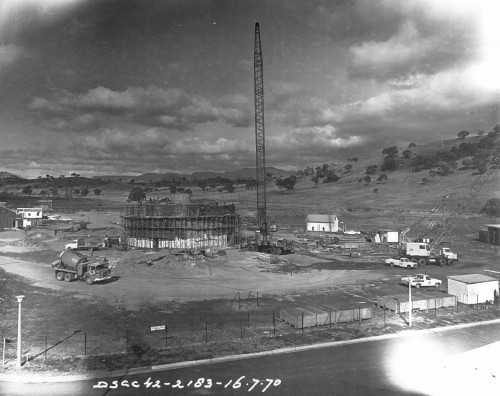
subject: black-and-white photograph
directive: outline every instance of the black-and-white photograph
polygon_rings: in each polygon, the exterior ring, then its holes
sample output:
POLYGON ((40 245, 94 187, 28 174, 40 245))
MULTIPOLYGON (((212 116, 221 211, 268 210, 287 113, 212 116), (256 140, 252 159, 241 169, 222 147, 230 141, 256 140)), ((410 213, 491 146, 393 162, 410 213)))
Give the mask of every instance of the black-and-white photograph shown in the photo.
POLYGON ((0 0, 0 343, 2 351, 0 394, 5 396, 204 395, 398 395, 447 396, 500 394, 500 8, 499 0, 0 0))

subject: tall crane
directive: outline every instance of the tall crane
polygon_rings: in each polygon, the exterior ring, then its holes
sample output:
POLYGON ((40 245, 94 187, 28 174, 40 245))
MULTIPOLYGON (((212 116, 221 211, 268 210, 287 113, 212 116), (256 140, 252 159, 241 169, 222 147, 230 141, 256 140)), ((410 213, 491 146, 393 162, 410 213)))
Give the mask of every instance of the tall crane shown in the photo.
POLYGON ((255 23, 254 67, 254 87, 255 109, 255 125, 256 147, 256 165, 257 187, 257 219, 259 228, 261 232, 263 243, 267 242, 266 196, 266 185, 265 154, 265 141, 264 118, 264 96, 263 73, 263 63, 259 23, 255 23))

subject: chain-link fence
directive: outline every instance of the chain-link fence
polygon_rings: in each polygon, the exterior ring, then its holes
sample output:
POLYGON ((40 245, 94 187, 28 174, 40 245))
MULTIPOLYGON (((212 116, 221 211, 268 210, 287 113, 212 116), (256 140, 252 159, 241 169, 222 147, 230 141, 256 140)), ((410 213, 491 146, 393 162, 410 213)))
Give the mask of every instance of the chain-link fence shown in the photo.
MULTIPOLYGON (((331 311, 326 320, 316 315, 316 323, 310 316, 304 326, 304 316, 294 325, 283 320, 279 310, 260 309, 256 304, 256 299, 244 299, 237 295, 231 303, 233 307, 233 317, 225 319, 213 319, 187 318, 181 322, 157 323, 129 326, 96 326, 94 323, 92 329, 45 331, 34 333, 22 334, 22 362, 48 362, 58 360, 81 358, 90 356, 131 355, 141 356, 148 351, 169 351, 176 348, 197 347, 204 345, 226 345, 249 341, 257 345, 263 340, 278 337, 298 335, 305 332, 313 335, 324 331, 359 332, 360 326, 366 326, 371 335, 375 329, 384 329, 386 325, 393 324, 397 327, 406 326, 407 312, 400 314, 376 305, 369 307, 371 314, 366 316, 357 308, 352 310, 352 318, 345 321, 339 320, 342 313, 331 311)), ((420 316, 422 324, 427 326, 434 320, 447 318, 447 323, 454 321, 460 322, 475 312, 482 313, 485 309, 499 311, 500 305, 496 304, 458 305, 450 307, 415 312, 415 318, 420 316)), ((6 366, 14 364, 17 358, 17 329, 11 328, 0 333, 0 341, 2 345, 2 364, 6 366)))

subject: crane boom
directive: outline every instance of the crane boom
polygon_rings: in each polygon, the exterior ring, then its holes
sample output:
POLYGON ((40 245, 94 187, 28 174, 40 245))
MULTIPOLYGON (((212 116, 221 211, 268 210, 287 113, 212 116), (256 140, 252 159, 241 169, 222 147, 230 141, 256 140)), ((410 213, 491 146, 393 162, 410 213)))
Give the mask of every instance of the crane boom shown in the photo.
POLYGON ((255 23, 254 67, 254 86, 255 108, 255 125, 256 147, 256 165, 257 187, 257 219, 259 228, 261 231, 264 243, 267 239, 266 199, 266 188, 265 151, 264 111, 263 63, 261 43, 259 23, 255 23))

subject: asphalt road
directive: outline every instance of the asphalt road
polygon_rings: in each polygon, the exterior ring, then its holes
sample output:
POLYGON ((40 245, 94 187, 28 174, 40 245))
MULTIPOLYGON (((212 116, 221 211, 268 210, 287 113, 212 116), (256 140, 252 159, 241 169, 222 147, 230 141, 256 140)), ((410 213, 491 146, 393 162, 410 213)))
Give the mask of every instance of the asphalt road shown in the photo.
POLYGON ((172 370, 161 370, 115 378, 106 378, 65 383, 30 384, 0 383, 0 394, 5 395, 186 395, 235 395, 254 394, 281 395, 473 395, 500 395, 500 364, 496 363, 496 352, 500 353, 500 342, 495 351, 490 350, 500 339, 500 323, 459 329, 336 346, 332 347, 239 360, 172 370), (477 356, 471 358, 471 353, 461 354, 474 349, 477 356))

